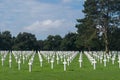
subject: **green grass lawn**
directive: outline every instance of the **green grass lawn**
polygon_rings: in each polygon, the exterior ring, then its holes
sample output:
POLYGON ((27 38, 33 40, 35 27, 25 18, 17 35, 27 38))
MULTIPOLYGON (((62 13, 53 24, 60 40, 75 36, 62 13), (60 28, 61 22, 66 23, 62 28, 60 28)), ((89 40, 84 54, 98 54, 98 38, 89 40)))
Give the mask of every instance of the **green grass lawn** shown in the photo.
POLYGON ((0 63, 0 80, 120 80, 120 68, 119 70, 117 60, 114 65, 113 65, 111 61, 109 63, 108 62, 106 67, 103 66, 103 64, 97 63, 96 66, 97 64, 96 70, 93 70, 93 66, 90 63, 85 55, 83 55, 83 59, 82 68, 79 68, 79 63, 78 61, 79 55, 74 59, 70 65, 71 66, 67 66, 67 71, 63 71, 63 65, 61 62, 58 66, 55 61, 54 65, 54 69, 52 70, 50 66, 52 65, 48 64, 46 60, 44 60, 43 67, 40 67, 40 65, 38 55, 36 55, 34 60, 32 68, 33 68, 31 73, 30 71, 29 73, 28 68, 28 61, 24 62, 26 63, 24 64, 21 63, 21 70, 19 71, 17 67, 17 62, 16 64, 15 59, 13 56, 12 61, 12 68, 9 68, 8 59, 9 57, 8 54, 4 63, 4 66, 1 65, 1 60, 0 63))

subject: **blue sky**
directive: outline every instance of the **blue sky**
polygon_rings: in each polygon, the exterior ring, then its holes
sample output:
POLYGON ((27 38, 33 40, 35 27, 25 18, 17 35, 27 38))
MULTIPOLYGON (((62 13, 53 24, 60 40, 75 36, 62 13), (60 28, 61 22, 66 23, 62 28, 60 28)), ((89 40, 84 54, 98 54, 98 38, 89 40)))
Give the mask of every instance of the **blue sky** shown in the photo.
POLYGON ((82 12, 84 0, 0 0, 0 30, 2 31, 9 30, 13 36, 15 36, 20 32, 28 32, 32 33, 36 35, 37 39, 46 39, 48 35, 61 35, 62 37, 69 32, 76 32, 75 24, 77 23, 76 20, 78 18, 83 18, 84 14, 82 12))

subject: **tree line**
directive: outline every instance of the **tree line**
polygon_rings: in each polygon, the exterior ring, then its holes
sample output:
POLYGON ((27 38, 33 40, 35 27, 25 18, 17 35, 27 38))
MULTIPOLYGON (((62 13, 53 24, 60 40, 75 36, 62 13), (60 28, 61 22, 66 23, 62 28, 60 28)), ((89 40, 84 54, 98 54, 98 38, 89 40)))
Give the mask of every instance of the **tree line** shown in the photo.
MULTIPOLYGON (((50 35, 44 40, 37 40, 37 39, 34 34, 28 33, 26 32, 20 33, 15 37, 11 35, 10 31, 3 31, 5 32, 0 32, 0 50, 47 50, 62 51, 60 50, 65 51, 71 51, 75 50, 73 51, 89 50, 88 47, 85 45, 84 44, 85 39, 83 38, 82 40, 83 35, 80 36, 78 33, 70 33, 66 34, 63 38, 59 35, 54 35, 56 36, 50 35)), ((110 47, 110 50, 120 50, 119 43, 120 45, 120 35, 119 37, 120 32, 120 28, 117 28, 111 35, 112 39, 111 37, 110 47)), ((90 50, 105 50, 104 45, 105 47, 105 44, 102 39, 96 38, 94 38, 89 44, 90 48, 91 48, 90 50)))
POLYGON ((0 32, 0 50, 56 50, 54 51, 63 50, 78 50, 75 43, 77 35, 78 34, 72 33, 67 34, 63 39, 60 35, 54 35, 56 36, 50 35, 46 38, 48 39, 42 40, 37 40, 37 39, 34 34, 29 33, 25 32, 21 33, 21 32, 15 37, 11 35, 10 31, 3 31, 5 32, 0 32))
POLYGON ((83 5, 84 7, 83 12, 85 16, 84 18, 80 19, 78 17, 77 22, 78 23, 74 26, 77 28, 77 33, 70 33, 66 34, 63 38, 59 35, 54 35, 56 36, 50 35, 44 40, 37 40, 34 34, 29 33, 25 32, 21 33, 21 32, 15 37, 13 37, 9 31, 0 32, 0 50, 52 50, 57 51, 61 50, 70 51, 75 50, 79 51, 84 50, 105 50, 107 54, 111 50, 120 50, 119 44, 120 44, 120 5, 120 0, 86 0, 83 5))

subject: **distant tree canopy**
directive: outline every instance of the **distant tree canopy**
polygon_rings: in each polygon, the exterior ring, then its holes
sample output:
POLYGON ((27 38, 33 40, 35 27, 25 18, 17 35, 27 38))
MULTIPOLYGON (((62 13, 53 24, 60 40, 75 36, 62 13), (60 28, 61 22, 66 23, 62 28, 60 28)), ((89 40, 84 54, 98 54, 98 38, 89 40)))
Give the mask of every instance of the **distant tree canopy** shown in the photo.
POLYGON ((14 40, 14 44, 12 48, 16 50, 36 50, 36 45, 37 47, 36 43, 37 41, 35 35, 34 35, 30 33, 22 32, 24 33, 19 33, 15 39, 14 40))
POLYGON ((68 51, 77 50, 81 51, 82 50, 105 50, 107 54, 108 52, 109 54, 109 50, 120 50, 120 11, 120 0, 86 0, 84 4, 84 8, 83 12, 85 15, 85 17, 81 19, 78 18, 77 21, 78 22, 75 27, 77 28, 77 33, 70 33, 66 34, 63 38, 59 35, 54 35, 56 36, 50 35, 46 38, 48 39, 42 40, 37 40, 34 34, 28 33, 26 32, 20 33, 15 37, 11 35, 10 31, 8 31, 0 32, 0 50, 52 50, 56 51, 63 50, 68 51))
POLYGON ((53 36, 51 35, 50 34, 44 42, 44 46, 43 49, 46 50, 60 50, 60 47, 62 39, 61 36, 57 35, 53 36))
MULTIPOLYGON (((73 51, 80 50, 78 51, 84 50, 88 50, 89 48, 87 47, 90 47, 92 51, 93 50, 104 50, 104 43, 102 39, 98 39, 95 37, 91 39, 89 44, 85 45, 86 44, 85 41, 90 41, 86 38, 88 40, 84 40, 84 37, 82 33, 81 35, 77 33, 69 33, 65 35, 66 36, 62 38, 60 35, 56 35, 54 36, 50 35, 46 38, 48 39, 42 40, 37 40, 34 34, 28 33, 26 32, 20 33, 15 37, 13 37, 9 31, 3 31, 5 32, 0 32, 0 50, 48 50, 61 51, 59 50, 66 51, 73 51)), ((116 28, 111 34, 110 45, 110 50, 120 50, 119 43, 120 45, 120 35, 119 37, 120 32, 120 28, 116 28)))
POLYGON ((12 49, 12 36, 10 32, 11 31, 3 31, 5 32, 0 32, 0 49, 3 50, 8 50, 12 49))

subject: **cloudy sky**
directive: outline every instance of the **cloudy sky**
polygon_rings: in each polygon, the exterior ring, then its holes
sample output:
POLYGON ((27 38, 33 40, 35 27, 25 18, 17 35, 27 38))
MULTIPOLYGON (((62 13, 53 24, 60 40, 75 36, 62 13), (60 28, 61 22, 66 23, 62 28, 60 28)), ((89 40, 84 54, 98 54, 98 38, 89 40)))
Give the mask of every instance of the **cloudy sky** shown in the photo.
POLYGON ((46 39, 48 35, 59 35, 63 36, 69 32, 74 32, 76 31, 75 24, 77 23, 76 20, 77 18, 81 18, 84 16, 82 12, 84 0, 0 0, 0 31, 2 31, 9 30, 13 36, 15 36, 20 32, 28 32, 32 33, 36 35, 37 39, 46 39))

